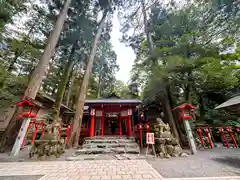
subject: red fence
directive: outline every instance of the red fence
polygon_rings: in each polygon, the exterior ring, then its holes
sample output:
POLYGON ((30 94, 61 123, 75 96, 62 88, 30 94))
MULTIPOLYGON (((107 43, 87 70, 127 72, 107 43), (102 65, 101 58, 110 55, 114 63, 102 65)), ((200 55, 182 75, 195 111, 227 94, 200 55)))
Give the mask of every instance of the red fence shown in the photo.
POLYGON ((223 127, 223 126, 216 127, 202 126, 197 126, 196 129, 196 131, 199 137, 202 146, 205 147, 204 137, 207 137, 208 141, 209 144, 211 148, 214 148, 212 132, 215 128, 222 138, 224 144, 225 143, 227 148, 230 148, 230 146, 227 138, 226 135, 229 135, 233 143, 235 148, 238 148, 238 144, 236 138, 238 138, 238 137, 240 133, 240 127, 236 126, 227 126, 223 127))

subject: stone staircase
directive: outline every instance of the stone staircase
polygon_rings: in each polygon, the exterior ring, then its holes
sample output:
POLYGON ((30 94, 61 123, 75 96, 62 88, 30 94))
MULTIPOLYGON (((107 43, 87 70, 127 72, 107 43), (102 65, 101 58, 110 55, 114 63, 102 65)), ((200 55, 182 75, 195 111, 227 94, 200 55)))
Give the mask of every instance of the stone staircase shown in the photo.
POLYGON ((85 138, 84 142, 81 149, 78 149, 75 153, 75 155, 92 154, 138 154, 140 153, 140 149, 138 144, 136 142, 134 137, 120 136, 97 136, 93 137, 89 137, 85 138))

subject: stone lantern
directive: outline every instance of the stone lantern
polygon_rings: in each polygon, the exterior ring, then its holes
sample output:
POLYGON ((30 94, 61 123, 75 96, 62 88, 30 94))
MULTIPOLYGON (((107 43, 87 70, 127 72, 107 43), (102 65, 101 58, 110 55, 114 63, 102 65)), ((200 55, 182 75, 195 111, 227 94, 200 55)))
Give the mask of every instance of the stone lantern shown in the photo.
POLYGON ((191 114, 192 111, 197 109, 194 106, 190 104, 183 104, 179 106, 173 109, 173 111, 175 111, 177 110, 179 114, 179 120, 183 122, 188 139, 189 144, 193 154, 196 154, 197 151, 194 139, 192 132, 192 131, 189 121, 192 120, 193 120, 193 118, 191 114))
POLYGON ((16 139, 12 150, 11 153, 12 156, 16 156, 18 155, 21 148, 21 146, 23 142, 28 129, 29 123, 30 125, 31 120, 37 118, 37 114, 39 110, 41 107, 41 105, 35 102, 33 101, 35 100, 26 99, 17 103, 17 105, 19 108, 19 112, 20 112, 19 116, 22 120, 23 121, 17 137, 16 139))

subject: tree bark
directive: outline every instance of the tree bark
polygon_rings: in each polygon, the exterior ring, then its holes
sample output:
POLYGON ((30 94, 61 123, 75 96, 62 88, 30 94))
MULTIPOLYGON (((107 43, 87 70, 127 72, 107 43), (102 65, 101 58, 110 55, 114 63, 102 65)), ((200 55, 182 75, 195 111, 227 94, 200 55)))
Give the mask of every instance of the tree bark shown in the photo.
POLYGON ((73 67, 74 63, 73 57, 78 43, 78 39, 72 46, 72 48, 66 65, 61 81, 58 87, 57 95, 56 96, 56 100, 53 106, 54 113, 53 115, 53 119, 56 123, 57 122, 59 118, 61 105, 66 88, 69 78, 71 72, 73 67))
POLYGON ((149 29, 147 20, 147 16, 145 4, 145 0, 141 0, 142 11, 143 15, 144 25, 144 30, 147 37, 148 45, 150 54, 151 52, 152 54, 152 52, 154 49, 154 47, 151 35, 149 29))
POLYGON ((48 42, 45 48, 44 52, 35 69, 32 75, 29 83, 26 89, 24 94, 24 98, 28 97, 29 98, 35 99, 35 98, 40 87, 46 72, 48 71, 46 70, 49 64, 50 59, 55 50, 61 31, 63 26, 66 14, 71 2, 71 0, 66 0, 63 8, 58 17, 57 21, 53 30, 51 34, 48 39, 48 42))
POLYGON ((98 87, 97 94, 97 98, 100 98, 101 96, 101 82, 102 74, 102 70, 99 75, 98 82, 98 87))
POLYGON ((71 77, 69 81, 69 86, 66 97, 66 106, 69 106, 70 105, 70 101, 72 92, 73 85, 74 83, 75 77, 73 73, 73 72, 72 70, 72 75, 70 75, 71 77))
POLYGON ((71 134, 69 141, 69 147, 75 146, 73 147, 78 147, 79 142, 79 138, 82 124, 82 118, 84 109, 84 105, 87 94, 88 86, 90 77, 92 72, 93 64, 97 48, 97 45, 101 35, 102 31, 108 12, 108 10, 105 10, 104 12, 98 28, 97 33, 94 39, 91 52, 83 79, 81 86, 81 87, 77 102, 76 110, 73 121, 73 126, 71 134))
POLYGON ((167 94, 167 92, 165 92, 163 99, 163 106, 165 109, 165 113, 168 119, 170 127, 171 127, 172 131, 173 134, 175 138, 179 141, 179 135, 175 121, 172 113, 172 109, 170 105, 169 98, 167 94))

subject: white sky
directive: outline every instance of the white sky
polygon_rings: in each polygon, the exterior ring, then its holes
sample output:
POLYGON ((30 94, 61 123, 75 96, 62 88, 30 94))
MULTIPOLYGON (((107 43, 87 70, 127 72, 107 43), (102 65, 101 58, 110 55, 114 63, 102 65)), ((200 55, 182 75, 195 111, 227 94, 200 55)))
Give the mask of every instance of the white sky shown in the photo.
POLYGON ((125 82, 126 84, 130 77, 130 72, 135 59, 135 55, 133 51, 130 47, 126 47, 125 44, 122 43, 121 44, 119 39, 121 38, 120 25, 118 18, 116 13, 115 12, 113 19, 113 29, 111 35, 111 42, 115 51, 117 55, 117 64, 118 64, 120 68, 119 72, 117 72, 116 77, 119 80, 121 80, 125 82))

